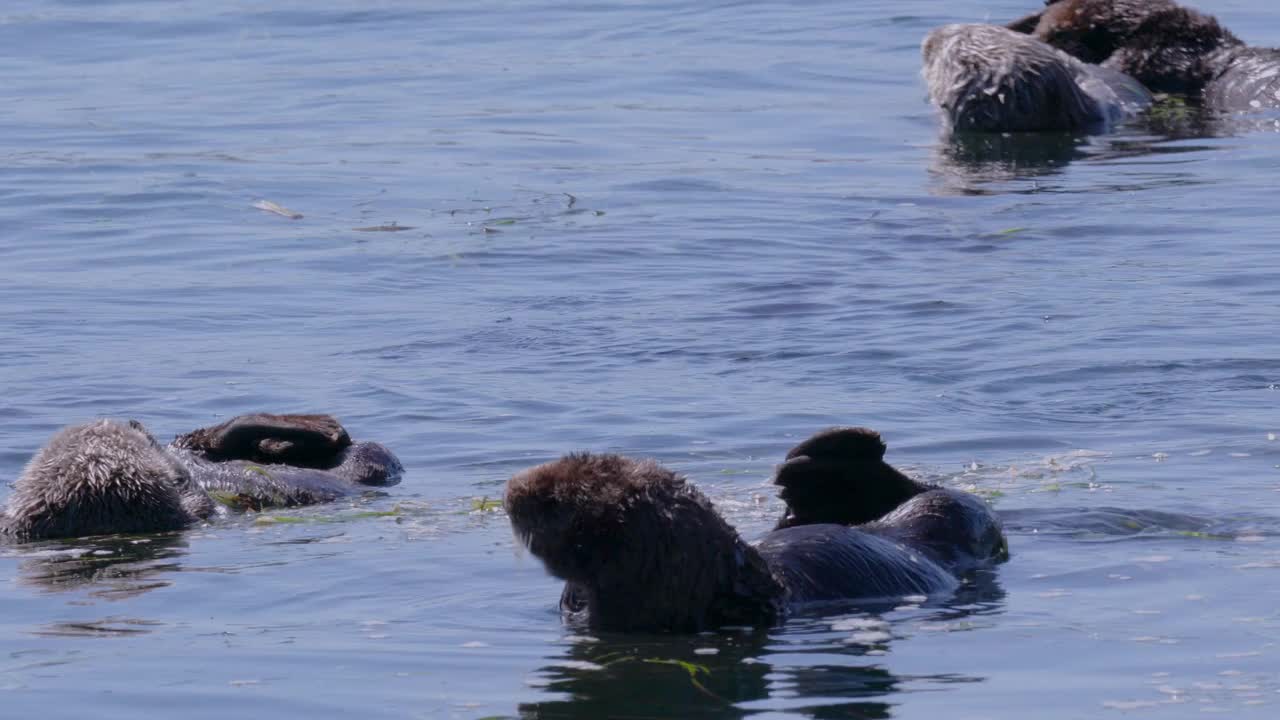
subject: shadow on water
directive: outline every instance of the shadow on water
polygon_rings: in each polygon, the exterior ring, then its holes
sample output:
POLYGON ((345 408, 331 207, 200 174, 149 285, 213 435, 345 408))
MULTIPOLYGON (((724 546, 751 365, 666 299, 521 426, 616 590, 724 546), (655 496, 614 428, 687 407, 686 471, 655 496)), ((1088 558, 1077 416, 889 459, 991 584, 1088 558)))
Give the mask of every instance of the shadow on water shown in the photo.
POLYGON ((551 662, 535 675, 546 692, 559 697, 520 706, 519 717, 531 720, 578 718, 742 718, 776 710, 816 719, 874 719, 891 717, 895 703, 889 699, 904 692, 903 681, 980 682, 983 678, 946 676, 902 678, 887 670, 881 657, 889 652, 898 611, 907 610, 913 619, 944 623, 1003 611, 1004 593, 993 572, 982 572, 966 578, 963 587, 947 601, 915 604, 916 598, 872 606, 844 604, 805 608, 775 630, 730 629, 693 636, 620 635, 608 634, 570 636, 564 656, 551 662))
POLYGON ((163 577, 183 568, 180 559, 187 553, 188 545, 183 533, 144 536, 112 536, 75 540, 73 545, 62 541, 34 543, 23 548, 18 565, 18 581, 23 585, 49 592, 66 592, 88 590, 93 597, 110 600, 122 600, 136 597, 155 589, 169 586, 171 581, 163 577))
MULTIPOLYGON (((1119 128, 1115 133, 1097 136, 1065 132, 1021 133, 945 133, 937 146, 930 172, 942 185, 934 191, 946 195, 989 195, 1009 192, 985 187, 990 184, 1055 176, 1075 161, 1103 161, 1183 154, 1215 149, 1222 146, 1188 141, 1227 138, 1244 133, 1280 129, 1280 121, 1270 114, 1219 114, 1175 98, 1163 98, 1140 118, 1119 128)), ((1042 188, 1034 187, 1020 192, 1039 192, 1042 188)))

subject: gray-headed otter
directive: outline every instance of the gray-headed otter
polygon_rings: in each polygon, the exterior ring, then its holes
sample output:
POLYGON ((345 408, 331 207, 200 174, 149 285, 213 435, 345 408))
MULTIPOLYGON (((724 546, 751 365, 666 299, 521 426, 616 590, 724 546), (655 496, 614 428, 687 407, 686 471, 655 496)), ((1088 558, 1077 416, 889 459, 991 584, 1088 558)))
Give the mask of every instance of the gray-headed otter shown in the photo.
POLYGON ((1029 34, 1078 58, 1131 75, 1153 91, 1185 95, 1217 111, 1237 111, 1280 107, 1280 50, 1249 47, 1212 17, 1168 0, 1049 0, 1044 10, 1012 22, 1008 27, 1029 34))
MULTIPOLYGON (((709 500, 686 480, 653 461, 610 455, 575 454, 520 472, 508 481, 504 503, 516 535, 553 575, 566 581, 561 609, 584 618, 591 627, 602 630, 692 632, 719 626, 772 624, 782 618, 789 607, 808 603, 950 592, 958 586, 957 572, 969 564, 944 546, 966 522, 953 515, 974 511, 970 505, 945 498, 916 502, 933 491, 918 492, 874 521, 852 526, 838 520, 782 526, 765 535, 757 545, 748 545, 716 511, 709 500)), ((852 479, 869 488, 877 478, 858 476, 852 479)), ((822 439, 838 445, 843 437, 822 439)))
POLYGON ((1151 94, 1136 80, 1118 72, 1081 61, 1031 37, 1000 26, 959 24, 943 26, 930 32, 922 43, 923 74, 931 101, 943 111, 951 130, 965 132, 1078 131, 1105 131, 1118 122, 1137 114, 1151 103, 1151 94))
POLYGON ((360 491, 369 485, 391 485, 397 483, 403 468, 389 449, 372 442, 353 443, 333 417, 258 414, 238 417, 221 425, 180 436, 170 447, 161 446, 139 422, 102 420, 60 430, 26 465, 0 518, 0 534, 29 539, 177 530, 212 515, 218 506, 211 493, 254 507, 301 505, 326 501, 360 491))

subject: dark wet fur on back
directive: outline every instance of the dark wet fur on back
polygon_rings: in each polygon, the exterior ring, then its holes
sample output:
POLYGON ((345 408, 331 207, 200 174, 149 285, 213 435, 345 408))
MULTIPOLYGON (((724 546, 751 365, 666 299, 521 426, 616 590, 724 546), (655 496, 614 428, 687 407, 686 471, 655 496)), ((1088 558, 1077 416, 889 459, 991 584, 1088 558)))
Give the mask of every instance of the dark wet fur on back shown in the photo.
MULTIPOLYGON (((654 462, 613 455, 576 454, 520 472, 508 482, 504 504, 517 537, 556 576, 566 581, 561 608, 583 618, 595 629, 692 632, 722 625, 758 625, 776 622, 790 605, 812 602, 879 598, 950 591, 957 585, 956 577, 927 553, 908 545, 914 534, 893 535, 886 527, 811 524, 780 528, 766 535, 757 547, 746 544, 700 492, 681 477, 654 462)), ((828 436, 815 439, 805 450, 820 457, 848 455, 876 457, 884 448, 869 430, 863 437, 828 436)))
POLYGON ((907 545, 919 549, 945 567, 961 574, 1008 559, 1008 548, 1002 522, 984 500, 970 493, 954 489, 930 486, 928 490, 913 497, 880 519, 860 526, 865 530, 898 540, 907 545))
POLYGON ((788 600, 793 603, 833 602, 857 598, 872 599, 934 594, 957 587, 957 578, 928 556, 905 549, 900 538, 834 524, 816 524, 788 528, 768 533, 756 547, 788 590, 788 600))
POLYGON ((1056 0, 1041 11, 1010 23, 1009 28, 1026 32, 1086 62, 1097 63, 1135 77, 1153 91, 1185 95, 1218 110, 1235 111, 1280 106, 1276 93, 1280 83, 1275 77, 1280 67, 1280 51, 1248 47, 1214 17, 1168 0, 1056 0))

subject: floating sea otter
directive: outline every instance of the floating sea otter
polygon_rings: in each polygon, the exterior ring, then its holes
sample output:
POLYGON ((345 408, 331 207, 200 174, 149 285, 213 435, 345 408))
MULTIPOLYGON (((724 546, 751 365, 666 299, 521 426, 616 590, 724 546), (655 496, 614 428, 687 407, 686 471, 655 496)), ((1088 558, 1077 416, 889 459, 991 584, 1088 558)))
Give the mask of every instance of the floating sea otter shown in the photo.
POLYGON ((161 446, 139 422, 104 420, 68 427, 58 432, 30 461, 17 481, 0 519, 0 534, 30 539, 175 530, 212 515, 218 506, 215 497, 231 503, 261 508, 310 504, 331 500, 376 486, 396 485, 403 470, 397 458, 384 446, 371 442, 352 443, 345 429, 332 416, 252 414, 177 437, 168 447, 161 446))
POLYGON ((693 632, 724 625, 759 625, 777 622, 791 606, 813 602, 884 598, 952 591, 958 584, 957 573, 1003 559, 1007 555, 1001 525, 991 510, 975 497, 914 482, 883 462, 884 446, 875 432, 858 428, 836 428, 817 435, 793 449, 777 478, 788 506, 787 517, 755 546, 747 544, 695 487, 655 462, 614 455, 575 454, 522 471, 508 481, 504 503, 516 535, 552 574, 567 581, 561 609, 600 630, 693 632))
POLYGON ((1182 94, 1217 111, 1247 111, 1253 109, 1280 107, 1280 50, 1248 47, 1214 18, 1168 0, 1049 0, 1044 10, 1012 22, 1008 27, 1031 35, 1082 60, 1131 75, 1154 92, 1182 94))
POLYGON ((929 32, 922 45, 923 73, 931 101, 943 110, 951 130, 965 132, 1076 131, 1103 132, 1118 122, 1136 115, 1152 103, 1151 95, 1138 81, 1114 70, 1081 61, 1027 35, 997 25, 947 25, 929 32))

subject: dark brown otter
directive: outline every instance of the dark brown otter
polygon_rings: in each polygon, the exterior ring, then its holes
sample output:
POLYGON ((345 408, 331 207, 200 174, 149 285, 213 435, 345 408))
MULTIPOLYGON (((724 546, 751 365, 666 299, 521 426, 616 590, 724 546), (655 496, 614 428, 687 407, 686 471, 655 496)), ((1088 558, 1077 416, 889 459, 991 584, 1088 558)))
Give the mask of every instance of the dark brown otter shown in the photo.
POLYGON ((786 512, 777 528, 828 523, 869 527, 923 549, 947 566, 960 571, 1007 559, 1007 547, 1000 520, 986 503, 972 494, 913 480, 883 460, 887 447, 876 431, 859 427, 837 427, 819 432, 792 448, 775 474, 774 483, 781 488, 779 496, 786 504, 786 512))
POLYGON ((923 73, 931 101, 944 112, 950 130, 962 132, 1105 131, 1116 123, 1133 116, 1150 104, 1151 96, 1134 78, 1082 61, 1026 35, 994 25, 948 25, 929 32, 922 45, 923 73))
POLYGON ((353 483, 366 486, 395 485, 403 469, 398 460, 386 447, 374 442, 352 442, 345 428, 331 415, 274 414, 256 413, 236 417, 221 424, 177 436, 170 446, 171 451, 191 467, 202 487, 209 490, 231 491, 249 481, 249 488, 271 487, 273 494, 294 498, 274 505, 310 504, 332 498, 307 499, 308 493, 324 493, 320 488, 327 484, 337 487, 330 495, 350 494, 341 490, 353 483), (264 467, 244 472, 256 464, 264 467), (271 478, 273 473, 280 476, 275 483, 271 478))
POLYGON ((61 429, 30 461, 14 485, 14 490, 0 519, 0 534, 29 539, 176 530, 213 515, 218 506, 213 496, 230 503, 258 508, 318 503, 363 490, 367 485, 396 484, 403 469, 393 454, 379 443, 351 443, 340 423, 328 416, 259 415, 239 417, 222 425, 183 435, 170 447, 162 447, 140 423, 105 420, 61 429), (308 462, 308 468, 264 461, 263 452, 308 462), (339 435, 347 444, 338 449, 339 435))
POLYGON ((1248 47, 1215 18, 1168 0, 1050 0, 1043 10, 1010 23, 1010 28, 1033 36, 1080 59, 1131 75, 1155 92, 1182 94, 1220 111, 1243 111, 1266 107, 1280 107, 1280 50, 1248 47))
MULTIPOLYGON (((880 492, 871 488, 880 477, 851 477, 886 514, 856 528, 839 522, 783 524, 751 547, 715 510, 709 500, 683 478, 653 462, 614 455, 576 454, 522 471, 508 481, 504 504, 517 537, 541 560, 551 574, 566 581, 561 608, 602 630, 692 632, 723 625, 759 625, 777 622, 791 606, 807 603, 949 592, 959 584, 955 572, 968 565, 968 550, 957 552, 941 547, 966 527, 967 518, 953 518, 952 513, 973 511, 968 505, 897 474, 886 477, 901 487, 880 492), (906 498, 896 507, 889 507, 895 497, 906 498)), ((809 441, 807 457, 813 468, 830 458, 837 474, 846 472, 838 457, 875 455, 879 437, 863 431, 826 433, 809 441)), ((795 484, 820 496, 820 486, 839 492, 849 485, 813 475, 814 481, 795 484)), ((872 512, 853 508, 841 518, 864 517, 872 512)))
POLYGON ((178 436, 173 442, 173 446, 202 452, 208 459, 215 461, 238 459, 264 463, 273 463, 305 467, 330 467, 336 454, 352 444, 346 429, 333 416, 300 414, 284 415, 257 413, 237 417, 215 426, 200 429, 178 436))

